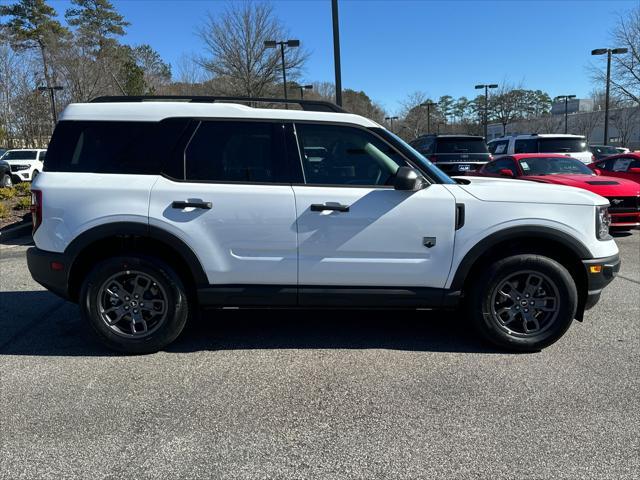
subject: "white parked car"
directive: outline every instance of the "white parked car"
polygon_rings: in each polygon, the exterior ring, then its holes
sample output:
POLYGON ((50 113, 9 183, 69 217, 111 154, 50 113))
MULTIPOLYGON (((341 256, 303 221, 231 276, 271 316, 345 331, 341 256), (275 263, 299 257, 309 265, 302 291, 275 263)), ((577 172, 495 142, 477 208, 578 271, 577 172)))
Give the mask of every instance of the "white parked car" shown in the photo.
POLYGON ((83 316, 100 339, 111 348, 137 353, 157 351, 177 338, 190 315, 199 308, 240 307, 349 308, 465 308, 475 329, 494 344, 516 351, 540 350, 554 342, 593 305, 619 268, 618 248, 609 234, 608 200, 585 190, 531 182, 469 177, 455 182, 398 137, 376 123, 323 102, 297 101, 305 110, 263 109, 206 98, 175 102, 119 97, 66 107, 50 143, 46 169, 32 185, 35 247, 28 250, 28 264, 33 278, 52 291, 78 304, 83 316))
POLYGON ((521 134, 502 137, 491 140, 487 144, 489 151, 495 159, 503 155, 508 155, 530 153, 552 153, 563 154, 570 156, 579 160, 586 164, 592 163, 596 159, 588 148, 585 137, 577 135, 565 134, 521 134))
POLYGON ((7 162, 11 167, 12 176, 14 181, 32 181, 43 170, 46 153, 46 149, 12 149, 5 152, 0 159, 7 162))

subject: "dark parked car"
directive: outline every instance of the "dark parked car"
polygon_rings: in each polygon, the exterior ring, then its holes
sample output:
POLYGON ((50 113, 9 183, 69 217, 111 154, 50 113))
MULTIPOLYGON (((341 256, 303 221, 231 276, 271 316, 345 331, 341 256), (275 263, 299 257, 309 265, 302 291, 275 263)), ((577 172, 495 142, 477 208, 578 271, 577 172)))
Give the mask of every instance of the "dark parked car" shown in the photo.
POLYGON ((430 134, 419 137, 411 142, 411 145, 447 174, 454 175, 462 175, 467 172, 476 171, 492 159, 487 147, 484 138, 480 136, 462 135, 434 135, 430 134))
POLYGON ((13 185, 10 165, 6 162, 0 160, 0 187, 9 187, 13 185))
POLYGON ((616 147, 603 145, 589 145, 589 149, 594 156, 596 161, 600 160, 609 156, 616 155, 620 153, 616 147))

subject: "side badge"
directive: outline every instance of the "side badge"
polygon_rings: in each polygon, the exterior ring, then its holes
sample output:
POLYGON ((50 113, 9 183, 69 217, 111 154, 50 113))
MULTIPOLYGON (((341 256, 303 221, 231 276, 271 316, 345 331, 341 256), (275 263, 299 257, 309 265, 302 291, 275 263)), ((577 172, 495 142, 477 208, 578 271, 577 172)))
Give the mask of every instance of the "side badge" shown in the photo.
POLYGON ((424 237, 423 240, 423 245, 428 248, 431 248, 435 246, 436 244, 436 237, 424 237))

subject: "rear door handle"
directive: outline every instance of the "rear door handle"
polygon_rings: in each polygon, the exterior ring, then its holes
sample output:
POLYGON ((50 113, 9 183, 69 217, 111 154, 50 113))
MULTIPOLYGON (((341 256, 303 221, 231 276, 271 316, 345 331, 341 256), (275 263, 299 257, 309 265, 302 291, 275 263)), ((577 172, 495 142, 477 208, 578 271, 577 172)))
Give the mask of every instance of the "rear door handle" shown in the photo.
POLYGON ((311 211, 319 212, 327 210, 343 212, 349 212, 349 205, 333 204, 312 204, 310 207, 311 211))
POLYGON ((172 208, 177 209, 183 209, 191 207, 193 208, 208 209, 212 209, 212 203, 203 201, 172 201, 172 208))

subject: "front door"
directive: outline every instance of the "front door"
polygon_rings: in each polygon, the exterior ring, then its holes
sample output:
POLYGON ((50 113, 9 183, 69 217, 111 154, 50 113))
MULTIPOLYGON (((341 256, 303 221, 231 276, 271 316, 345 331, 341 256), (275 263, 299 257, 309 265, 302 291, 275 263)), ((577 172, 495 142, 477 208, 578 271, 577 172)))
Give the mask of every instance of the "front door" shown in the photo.
POLYGON ((391 186, 397 169, 408 164, 395 149, 369 130, 353 127, 297 123, 296 131, 301 153, 305 184, 294 186, 296 206, 299 253, 299 284, 302 288, 310 286, 370 287, 427 287, 439 289, 444 287, 451 265, 455 227, 455 199, 442 185, 433 184, 417 192, 397 191, 391 186))

